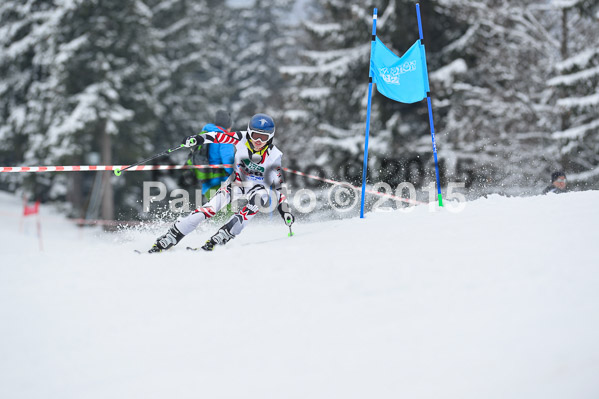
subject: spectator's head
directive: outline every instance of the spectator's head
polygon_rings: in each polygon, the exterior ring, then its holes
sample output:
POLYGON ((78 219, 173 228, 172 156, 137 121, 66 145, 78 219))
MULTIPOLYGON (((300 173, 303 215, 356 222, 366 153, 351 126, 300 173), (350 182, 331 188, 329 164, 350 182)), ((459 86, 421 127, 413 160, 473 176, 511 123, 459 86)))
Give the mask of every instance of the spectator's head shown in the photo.
POLYGON ((556 171, 551 174, 551 179, 552 185, 562 190, 564 190, 566 186, 566 177, 564 172, 560 171, 556 171))
POLYGON ((214 124, 227 130, 230 130, 232 127, 232 122, 230 114, 227 111, 223 110, 218 110, 215 117, 214 124))

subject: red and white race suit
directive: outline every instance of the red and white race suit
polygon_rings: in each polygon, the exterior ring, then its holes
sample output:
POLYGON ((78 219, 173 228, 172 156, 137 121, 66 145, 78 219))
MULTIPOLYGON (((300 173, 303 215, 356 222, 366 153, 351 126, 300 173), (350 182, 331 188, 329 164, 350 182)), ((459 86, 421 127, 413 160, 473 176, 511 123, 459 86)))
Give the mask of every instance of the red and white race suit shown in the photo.
POLYGON ((190 215, 181 218, 174 224, 180 232, 186 235, 196 229, 199 224, 213 216, 228 204, 239 199, 247 199, 247 204, 240 210, 235 213, 224 226, 233 235, 238 235, 252 218, 268 203, 269 196, 273 197, 273 203, 278 205, 278 209, 281 215, 289 210, 285 194, 286 189, 281 170, 282 153, 275 145, 269 144, 259 151, 253 150, 247 138, 247 132, 242 131, 234 132, 211 132, 200 135, 199 139, 204 141, 198 144, 215 143, 222 143, 235 144, 235 158, 232 173, 209 202, 193 211, 190 215))

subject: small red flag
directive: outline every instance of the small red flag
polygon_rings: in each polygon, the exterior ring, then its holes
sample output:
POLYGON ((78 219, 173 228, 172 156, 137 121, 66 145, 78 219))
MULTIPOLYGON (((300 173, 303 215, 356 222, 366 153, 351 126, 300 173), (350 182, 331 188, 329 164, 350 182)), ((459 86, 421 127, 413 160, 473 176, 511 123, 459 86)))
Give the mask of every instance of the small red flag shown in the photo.
POLYGON ((40 201, 36 201, 34 205, 30 206, 24 205, 23 216, 34 215, 32 214, 37 214, 39 213, 39 209, 40 201))

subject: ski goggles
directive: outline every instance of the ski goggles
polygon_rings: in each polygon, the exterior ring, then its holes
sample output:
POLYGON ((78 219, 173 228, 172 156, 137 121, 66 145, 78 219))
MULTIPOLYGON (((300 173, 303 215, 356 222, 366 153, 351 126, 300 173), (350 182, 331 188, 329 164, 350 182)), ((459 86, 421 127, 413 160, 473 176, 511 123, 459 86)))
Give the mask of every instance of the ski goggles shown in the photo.
POLYGON ((254 140, 255 141, 267 142, 269 140, 274 136, 274 132, 270 133, 265 132, 257 130, 253 130, 249 129, 248 131, 250 139, 254 140))

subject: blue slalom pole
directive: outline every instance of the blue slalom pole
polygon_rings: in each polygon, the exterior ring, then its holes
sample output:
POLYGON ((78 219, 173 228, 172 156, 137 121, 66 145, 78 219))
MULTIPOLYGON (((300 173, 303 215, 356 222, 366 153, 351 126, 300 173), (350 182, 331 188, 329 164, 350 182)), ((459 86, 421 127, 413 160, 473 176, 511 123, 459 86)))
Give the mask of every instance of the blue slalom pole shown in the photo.
MULTIPOLYGON (((430 91, 427 91, 427 101, 429 118, 429 122, 431 134, 434 159, 436 176, 436 180, 438 195, 439 206, 443 208, 440 180, 438 162, 437 150, 435 138, 434 125, 433 120, 432 105, 430 95, 430 91)), ((423 32, 421 19, 420 8, 419 4, 417 2, 416 7, 420 40, 420 42, 424 47, 423 40, 423 32)), ((428 71, 425 71, 427 75, 428 75, 428 71)))
MULTIPOLYGON (((368 156, 368 148, 370 124, 371 104, 373 80, 372 77, 372 70, 369 62, 369 84, 368 95, 367 116, 365 136, 365 144, 363 166, 362 186, 361 195, 361 201, 360 218, 364 218, 364 211, 365 197, 368 156)), ((373 24, 372 33, 371 52, 370 59, 372 59, 375 46, 376 34, 377 8, 374 8, 373 15, 373 24)))

